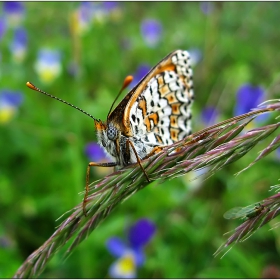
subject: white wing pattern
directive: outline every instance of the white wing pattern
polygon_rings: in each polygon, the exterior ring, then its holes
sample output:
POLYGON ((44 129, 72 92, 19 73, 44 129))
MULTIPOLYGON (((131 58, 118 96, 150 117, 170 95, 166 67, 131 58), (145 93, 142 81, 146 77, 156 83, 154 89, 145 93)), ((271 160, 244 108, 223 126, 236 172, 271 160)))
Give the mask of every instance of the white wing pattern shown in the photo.
POLYGON ((191 133, 191 114, 190 107, 192 103, 194 94, 193 92, 192 71, 190 63, 190 57, 187 51, 178 50, 169 55, 165 60, 170 60, 166 67, 162 67, 163 71, 152 77, 143 91, 137 98, 130 111, 130 123, 133 133, 146 147, 148 152, 152 147, 158 146, 169 145, 177 141, 182 139, 191 133), (169 66, 173 64, 173 69, 169 66))

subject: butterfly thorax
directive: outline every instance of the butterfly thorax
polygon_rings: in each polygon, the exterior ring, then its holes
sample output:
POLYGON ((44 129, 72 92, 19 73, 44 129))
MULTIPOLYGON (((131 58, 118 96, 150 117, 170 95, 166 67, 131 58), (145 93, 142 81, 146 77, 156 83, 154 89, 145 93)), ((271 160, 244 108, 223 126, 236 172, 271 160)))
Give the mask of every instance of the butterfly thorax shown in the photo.
POLYGON ((97 136, 98 142, 104 149, 113 160, 117 163, 117 167, 121 168, 128 165, 132 163, 136 163, 137 159, 135 153, 136 150, 138 158, 143 159, 153 149, 153 145, 147 146, 144 140, 139 136, 135 135, 130 137, 124 134, 118 124, 111 121, 111 122, 106 123, 96 119, 95 124, 97 132, 97 136))

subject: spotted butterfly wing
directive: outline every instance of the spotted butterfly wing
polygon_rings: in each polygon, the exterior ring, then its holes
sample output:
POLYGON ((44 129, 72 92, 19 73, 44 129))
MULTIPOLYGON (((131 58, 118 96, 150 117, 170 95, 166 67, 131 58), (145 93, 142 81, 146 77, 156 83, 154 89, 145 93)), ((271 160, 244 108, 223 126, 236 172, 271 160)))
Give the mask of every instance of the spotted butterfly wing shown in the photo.
POLYGON ((190 125, 191 116, 190 107, 193 99, 192 76, 192 72, 189 61, 189 54, 185 51, 176 51, 170 55, 160 63, 158 69, 153 74, 146 87, 140 94, 135 95, 131 109, 127 106, 127 113, 129 114, 130 124, 134 134, 138 135, 140 134, 146 143, 158 145, 168 145, 182 139, 186 136, 190 134, 191 130, 190 125), (142 128, 141 132, 139 127, 142 128))
POLYGON ((187 51, 177 50, 168 55, 149 72, 125 97, 108 117, 107 124, 97 119, 95 122, 98 138, 100 143, 105 149, 115 160, 118 167, 122 167, 151 155, 156 148, 171 144, 182 139, 191 133, 190 123, 191 117, 190 106, 193 100, 193 95, 192 72, 190 62, 190 57, 187 51))

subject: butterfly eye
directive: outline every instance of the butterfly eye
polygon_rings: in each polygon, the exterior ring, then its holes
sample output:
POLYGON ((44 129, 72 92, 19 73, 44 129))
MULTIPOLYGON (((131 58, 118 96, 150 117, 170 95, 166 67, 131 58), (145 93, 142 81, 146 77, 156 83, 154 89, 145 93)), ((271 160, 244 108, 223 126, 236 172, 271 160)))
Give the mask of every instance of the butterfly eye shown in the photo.
POLYGON ((107 131, 107 135, 108 139, 112 140, 116 140, 117 136, 117 131, 116 127, 115 127, 111 124, 109 124, 108 127, 107 131))

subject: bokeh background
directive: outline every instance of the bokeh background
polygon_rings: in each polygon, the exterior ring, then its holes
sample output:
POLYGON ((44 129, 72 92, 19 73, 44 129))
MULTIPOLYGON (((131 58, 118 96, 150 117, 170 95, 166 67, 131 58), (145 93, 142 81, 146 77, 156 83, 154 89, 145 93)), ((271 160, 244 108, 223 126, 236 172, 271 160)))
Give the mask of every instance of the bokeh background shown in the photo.
MULTIPOLYGON (((193 130, 195 131, 248 110, 267 99, 279 98, 280 80, 280 34, 279 3, 265 2, 153 2, 102 2, 96 3, 68 2, 1 2, 0 7, 0 208, 0 277, 11 277, 26 258, 49 238, 61 221, 56 219, 82 201, 87 163, 91 160, 106 160, 95 144, 96 139, 93 120, 73 109, 27 88, 24 84, 29 80, 42 89, 83 109, 95 117, 105 120, 109 109, 121 86, 126 75, 133 74, 136 82, 152 67, 173 50, 185 49, 190 51, 194 72, 195 102, 193 106, 193 130)), ((128 229, 143 218, 153 228, 151 236, 143 248, 145 258, 138 267, 129 261, 119 272, 128 271, 137 278, 249 278, 280 276, 279 265, 280 235, 279 229, 270 230, 276 222, 266 225, 248 240, 235 246, 222 259, 213 257, 213 252, 227 239, 223 234, 235 228, 241 221, 224 219, 223 214, 232 207, 249 205, 273 194, 268 188, 278 183, 280 153, 276 151, 237 177, 233 175, 249 164, 270 141, 264 141, 243 158, 223 169, 207 180, 202 176, 195 180, 189 175, 160 184, 154 183, 139 192, 119 206, 66 260, 61 260, 66 249, 54 257, 40 277, 45 278, 101 278, 114 277, 111 270, 121 258, 113 256, 109 240, 115 237, 121 238, 130 248, 128 229)), ((92 168, 91 180, 101 178, 110 170, 100 168, 92 168)), ((252 128, 275 120, 270 117, 254 121, 252 128)))

